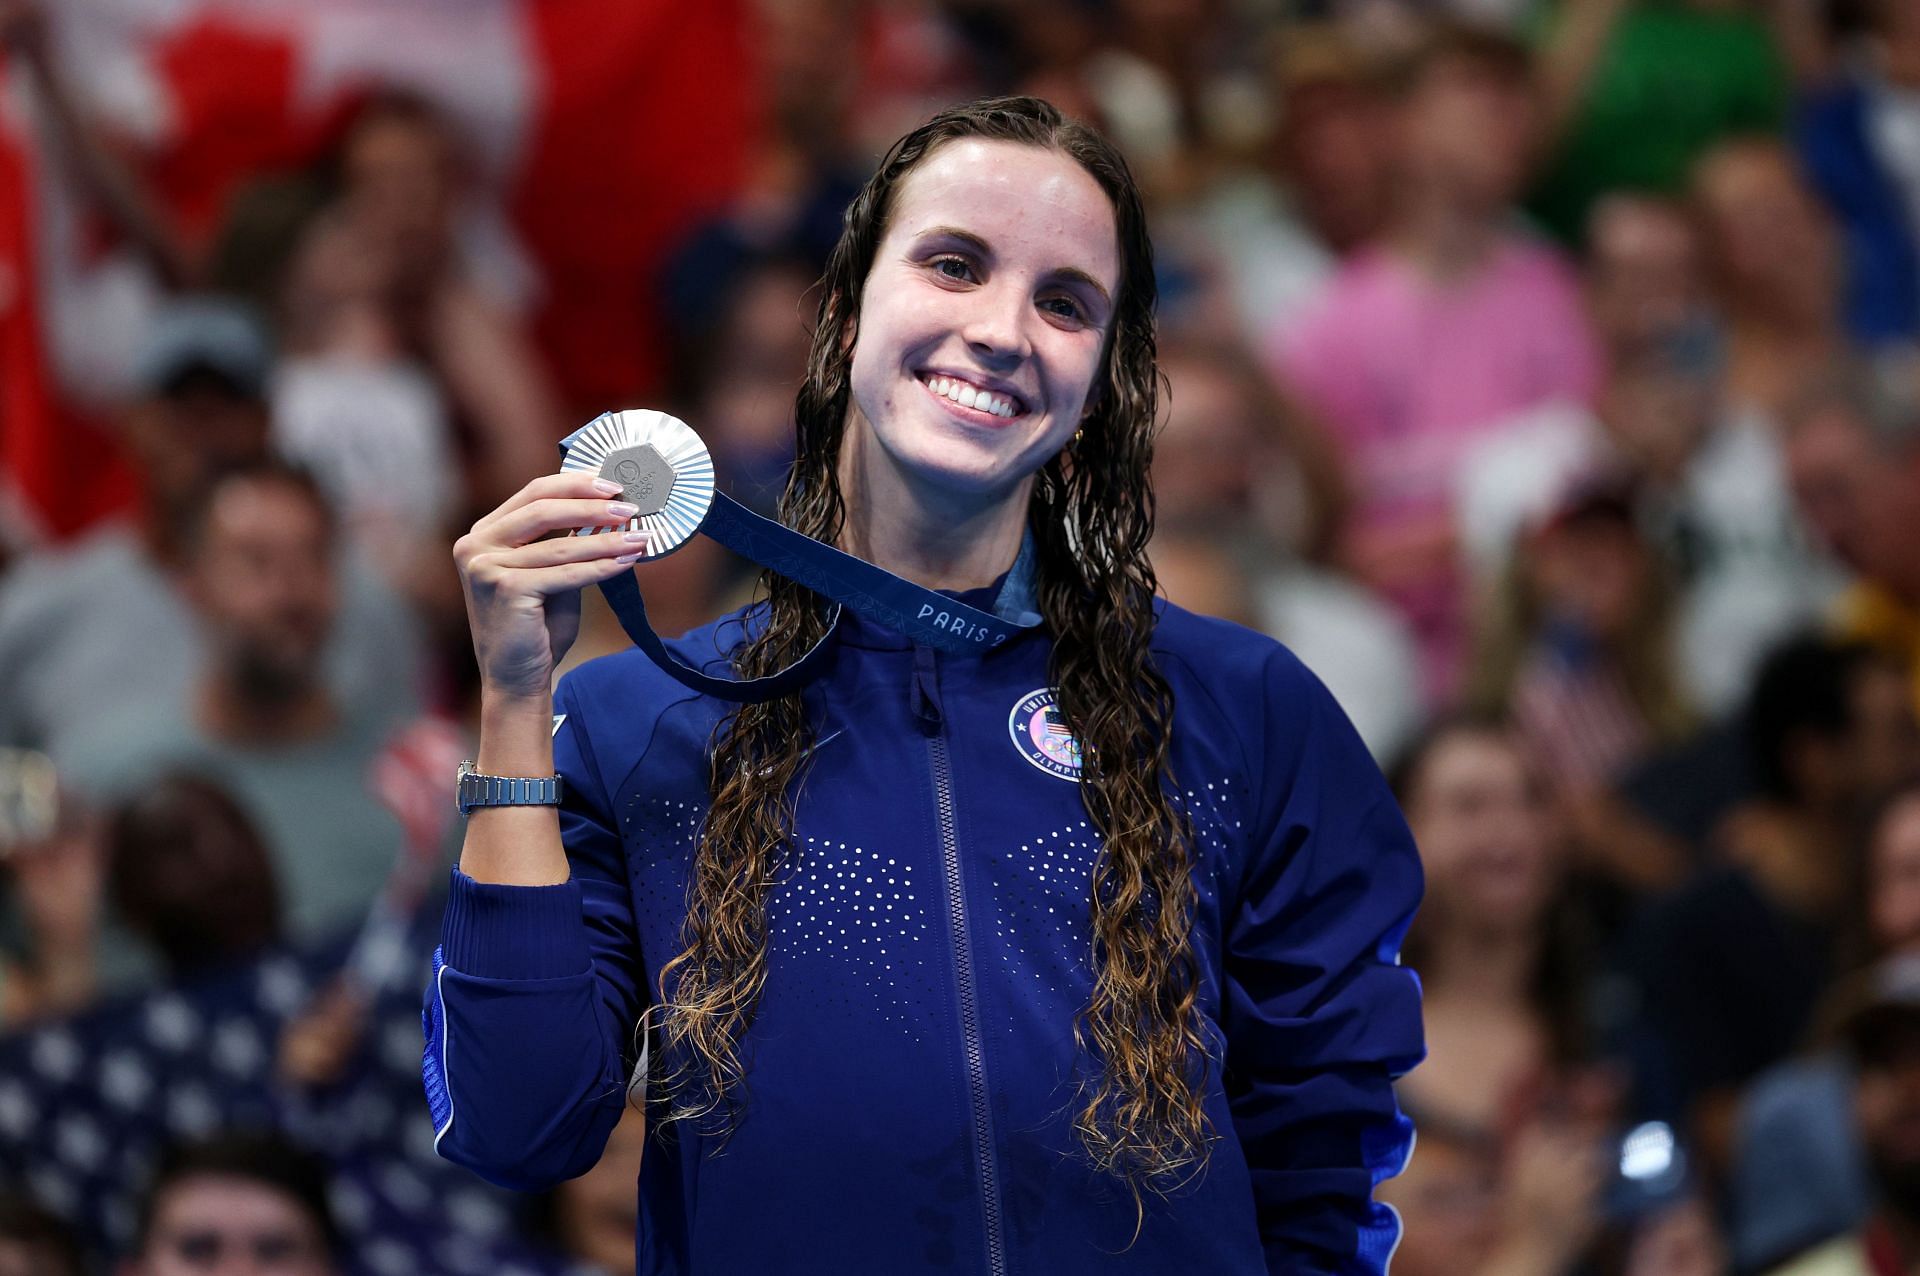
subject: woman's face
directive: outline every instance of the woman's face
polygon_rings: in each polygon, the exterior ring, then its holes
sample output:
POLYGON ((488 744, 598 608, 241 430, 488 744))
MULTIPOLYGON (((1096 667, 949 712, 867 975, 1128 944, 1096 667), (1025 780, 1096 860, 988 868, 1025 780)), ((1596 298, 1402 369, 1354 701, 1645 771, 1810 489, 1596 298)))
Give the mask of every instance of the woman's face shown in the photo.
POLYGON ((1175 358, 1161 363, 1168 382, 1168 412, 1152 467, 1157 517, 1161 525, 1204 524, 1216 527, 1243 519, 1250 513, 1259 466, 1254 461, 1264 441, 1239 385, 1223 368, 1204 360, 1175 358))
POLYGON ((1551 831, 1539 792, 1514 742, 1498 734, 1475 731, 1455 733, 1435 746, 1421 766, 1407 812, 1429 880, 1431 896, 1446 903, 1449 915, 1478 919, 1479 924, 1520 925, 1533 923, 1547 902, 1552 886, 1551 831))
POLYGON ((936 147, 902 182, 864 289, 850 378, 854 408, 848 439, 863 501, 929 504, 962 514, 1023 496, 1032 476, 1070 440, 1090 403, 1122 278, 1113 207, 1097 182, 1076 160, 1056 151, 999 140, 962 139, 936 147))
POLYGON ((1587 633, 1605 639, 1619 639, 1631 625, 1648 587, 1651 563, 1645 546, 1629 522, 1602 515, 1574 519, 1539 532, 1526 548, 1525 561, 1532 590, 1546 615, 1579 625, 1587 633))

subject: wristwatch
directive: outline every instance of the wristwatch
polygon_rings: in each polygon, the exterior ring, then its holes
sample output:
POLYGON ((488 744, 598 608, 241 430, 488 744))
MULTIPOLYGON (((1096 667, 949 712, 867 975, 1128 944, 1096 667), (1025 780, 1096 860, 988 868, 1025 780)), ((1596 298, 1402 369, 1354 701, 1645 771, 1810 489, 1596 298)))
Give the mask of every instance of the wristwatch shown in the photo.
POLYGON ((460 814, 466 817, 474 808, 513 805, 558 805, 561 797, 561 781, 557 775, 544 777, 507 777, 482 774, 475 771, 475 760, 461 761, 457 773, 455 804, 460 814))

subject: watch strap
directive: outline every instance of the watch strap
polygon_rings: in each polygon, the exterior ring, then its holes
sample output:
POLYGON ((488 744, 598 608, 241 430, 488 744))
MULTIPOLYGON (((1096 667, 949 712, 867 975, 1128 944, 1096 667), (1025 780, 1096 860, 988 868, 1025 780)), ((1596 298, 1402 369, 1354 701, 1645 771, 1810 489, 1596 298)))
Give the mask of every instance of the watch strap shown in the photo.
POLYGON ((456 807, 463 816, 478 808, 517 805, 558 805, 561 799, 561 781, 557 775, 541 777, 512 777, 488 775, 471 770, 473 763, 462 764, 456 784, 456 807))

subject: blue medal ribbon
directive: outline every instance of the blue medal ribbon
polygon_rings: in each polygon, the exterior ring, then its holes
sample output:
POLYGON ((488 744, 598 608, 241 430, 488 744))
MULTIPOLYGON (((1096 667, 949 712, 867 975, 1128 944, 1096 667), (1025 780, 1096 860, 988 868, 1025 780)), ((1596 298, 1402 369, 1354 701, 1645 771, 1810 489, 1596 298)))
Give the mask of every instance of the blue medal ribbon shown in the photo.
POLYGON ((629 571, 601 583, 602 592, 629 638, 668 674, 695 691, 732 701, 757 702, 787 694, 813 678, 829 651, 828 639, 843 607, 926 646, 953 653, 978 653, 998 646, 1039 622, 1039 616, 1024 610, 1011 619, 984 611, 904 579, 884 569, 752 512, 714 487, 711 459, 691 428, 666 414, 638 410, 604 414, 560 442, 564 470, 590 470, 621 483, 643 513, 629 524, 655 533, 647 558, 663 557, 700 532, 744 557, 809 588, 838 605, 827 634, 789 667, 756 679, 717 678, 674 657, 650 625, 636 579, 629 571))

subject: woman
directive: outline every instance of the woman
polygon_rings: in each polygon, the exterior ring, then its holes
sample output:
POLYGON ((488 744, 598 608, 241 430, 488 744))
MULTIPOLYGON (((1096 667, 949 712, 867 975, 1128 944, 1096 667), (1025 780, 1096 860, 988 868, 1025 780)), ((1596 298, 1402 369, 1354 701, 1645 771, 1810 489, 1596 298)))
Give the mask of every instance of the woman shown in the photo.
MULTIPOLYGON (((772 1270, 1382 1271, 1399 1229, 1370 1191, 1404 1162, 1411 1136, 1390 1084, 1421 1055, 1416 983, 1394 956, 1420 887, 1415 851, 1383 782, 1334 702, 1296 660, 1251 633, 1156 604, 1144 553, 1151 526, 1147 473, 1155 398, 1151 251, 1132 178, 1111 146, 1038 100, 1006 98, 947 111, 898 143, 852 206, 826 276, 782 514, 797 529, 1002 616, 1037 611, 1044 623, 981 656, 942 655, 848 612, 834 622, 832 664, 800 694, 742 709, 690 694, 637 652, 592 662, 566 677, 549 717, 548 673, 577 628, 577 589, 625 570, 636 551, 624 532, 539 541, 547 533, 628 516, 582 476, 538 478, 458 543, 485 692, 480 771, 563 778, 562 806, 476 810, 455 879, 428 1008, 427 1082, 442 1153, 512 1187, 542 1186, 590 1167, 626 1102, 649 1081, 657 1136, 641 1162, 640 1272, 772 1270)), ((750 677, 793 661, 829 623, 811 594, 770 574, 768 603, 682 639, 680 656, 750 677)))
POLYGON ((1420 975, 1429 1053, 1425 1066, 1401 1084, 1400 1095, 1410 1109, 1459 1128, 1497 1134, 1529 1121, 1543 1098, 1562 1090, 1591 1056, 1585 1001, 1593 971, 1583 926, 1565 884, 1566 869, 1542 788, 1521 735, 1499 718, 1488 716, 1443 720, 1412 748, 1396 769, 1396 791, 1420 845, 1429 888, 1419 921, 1406 941, 1405 962, 1420 975))
POLYGON ((1535 767, 1538 754, 1507 721, 1488 716, 1457 718, 1435 725, 1402 761, 1397 789, 1423 854, 1430 887, 1404 956, 1422 980, 1430 1056, 1400 1087, 1401 1100, 1421 1124, 1421 1150, 1410 1172, 1381 1192, 1404 1216, 1407 1235, 1397 1276, 1535 1276, 1572 1272, 1718 1273, 1723 1265, 1713 1222, 1684 1177, 1635 1179, 1631 1195, 1610 1179, 1620 1165, 1623 1107, 1620 1083, 1597 1065, 1598 1023, 1590 1026, 1587 993, 1596 973, 1589 938, 1535 767))

